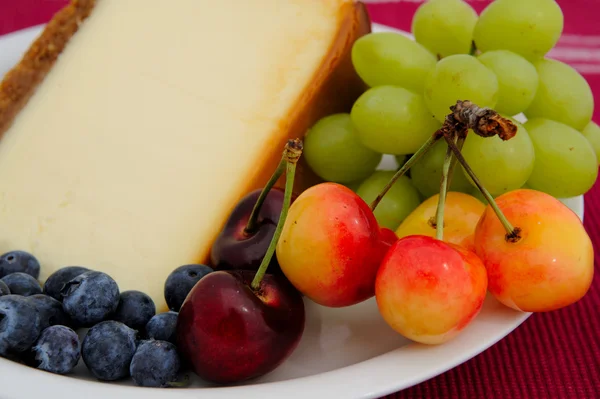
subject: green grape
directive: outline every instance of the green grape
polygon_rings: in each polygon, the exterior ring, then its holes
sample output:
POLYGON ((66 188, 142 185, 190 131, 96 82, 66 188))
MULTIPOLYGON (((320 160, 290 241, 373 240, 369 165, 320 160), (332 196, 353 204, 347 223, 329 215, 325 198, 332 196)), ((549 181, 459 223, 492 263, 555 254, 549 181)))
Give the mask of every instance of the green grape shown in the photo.
POLYGON ((450 107, 456 104, 457 100, 468 100, 481 107, 488 107, 493 108, 496 104, 498 97, 498 81, 495 74, 474 57, 467 55, 460 54, 446 57, 438 62, 435 69, 426 79, 424 95, 426 103, 429 109, 439 121, 443 122, 446 116, 451 112, 450 107))
POLYGON ((434 54, 444 57, 455 54, 467 54, 471 51, 473 36, 473 31, 478 18, 477 14, 473 8, 462 0, 431 0, 422 4, 417 10, 413 17, 412 26, 412 32, 417 42, 421 44, 434 54))
POLYGON ((353 46, 351 55, 353 64, 357 73, 367 85, 372 87, 384 85, 396 85, 420 93, 423 89, 423 83, 428 72, 434 69, 437 58, 421 45, 413 40, 398 33, 388 32, 379 32, 366 35, 357 40, 353 46))
POLYGON ((590 122, 594 107, 594 100, 592 92, 588 83, 577 71, 570 66, 557 60, 544 59, 534 63, 539 76, 539 86, 533 101, 525 112, 528 118, 538 117, 551 119, 568 125, 580 131, 590 122))
POLYGON ((394 156, 397 163, 397 167, 399 168, 402 167, 409 158, 409 157, 408 153, 407 155, 396 155, 394 156))
POLYGON ((533 171, 526 184, 532 189, 542 191, 555 197, 560 198, 572 197, 584 194, 592 187, 596 180, 598 172, 598 164, 594 150, 591 145, 581 133, 565 124, 541 118, 536 118, 528 121, 525 125, 533 143, 535 151, 535 159, 533 171))
POLYGON ((496 50, 481 54, 478 58, 484 65, 493 71, 497 78, 499 86, 498 99, 495 109, 498 112, 513 116, 525 111, 532 103, 538 87, 538 74, 536 68, 527 60, 521 56, 513 52, 506 50, 496 50))
POLYGON ((474 189, 467 194, 469 194, 476 198, 484 204, 487 205, 488 203, 487 199, 484 196, 478 188, 472 188, 474 189))
POLYGON ((371 175, 381 161, 382 155, 362 145, 358 139, 349 114, 341 113, 328 116, 321 119, 307 132, 304 141, 304 150, 303 155, 309 167, 320 177, 325 180, 341 183, 348 183, 363 179, 371 175))
POLYGON ((476 47, 483 52, 502 49, 512 51, 523 56, 528 59, 533 60, 543 57, 556 44, 562 33, 564 21, 563 13, 555 0, 495 0, 484 9, 480 16, 473 33, 476 47))
POLYGON ((464 144, 462 153, 471 168, 481 183, 494 197, 509 191, 520 188, 529 178, 533 170, 535 155, 533 144, 526 129, 520 124, 513 120, 518 128, 517 134, 509 140, 504 141, 497 136, 483 138, 470 131, 464 144))
POLYGON ((356 130, 358 138, 364 145, 373 150, 382 153, 397 155, 414 153, 441 125, 432 115, 425 104, 423 97, 401 87, 387 86, 380 86, 369 89, 358 98, 351 111, 351 118, 356 130))
MULTIPOLYGON (((443 139, 438 142, 411 167, 410 171, 413 184, 426 199, 438 193, 439 193, 442 173, 442 168, 448 146, 443 139)), ((453 174, 449 191, 457 191, 465 193, 471 193, 472 187, 469 181, 462 172, 462 168, 457 162, 453 174)))
MULTIPOLYGON (((374 214, 380 226, 389 228, 394 231, 398 228, 401 223, 420 203, 420 198, 417 190, 413 185, 407 176, 401 176, 394 184, 386 194, 376 208, 374 214)), ((369 204, 373 202, 396 173, 392 171, 376 171, 360 185, 356 193, 366 202, 369 204)))
POLYGON ((600 163, 600 126, 593 122, 590 122, 582 131, 582 133, 590 143, 593 148, 594 148, 599 165, 600 163))

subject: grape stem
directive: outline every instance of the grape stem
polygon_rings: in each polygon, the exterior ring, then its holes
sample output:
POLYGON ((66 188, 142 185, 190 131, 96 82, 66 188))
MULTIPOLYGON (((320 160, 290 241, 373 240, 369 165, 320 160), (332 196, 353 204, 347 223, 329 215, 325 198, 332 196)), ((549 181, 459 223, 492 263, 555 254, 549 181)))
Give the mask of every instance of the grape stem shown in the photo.
POLYGON ((444 210, 448 186, 449 180, 449 172, 453 153, 450 147, 448 147, 446 153, 442 169, 442 174, 440 186, 440 195, 439 195, 436 213, 436 238, 439 240, 443 240, 444 218, 444 210))
POLYGON ((437 131, 410 157, 394 175, 386 185, 382 191, 370 205, 370 208, 373 212, 379 204, 383 198, 391 188, 396 181, 400 178, 423 156, 443 135, 442 129, 437 131))
POLYGON ((466 161, 458 147, 454 142, 453 138, 448 135, 443 135, 448 145, 464 169, 471 178, 479 190, 488 202, 494 211, 507 232, 506 237, 507 241, 516 242, 521 238, 520 233, 521 229, 517 227, 513 227, 496 203, 494 199, 481 183, 466 161))
POLYGON ((289 140, 286 145, 282 159, 286 165, 286 177, 284 199, 283 204, 277 225, 273 236, 265 255, 262 260, 260 265, 251 283, 251 288, 256 291, 260 289, 260 284, 265 274, 273 256, 287 216, 290 207, 296 168, 297 163, 302 153, 303 145, 301 139, 289 140))
POLYGON ((258 229, 258 219, 261 208, 268 194, 278 180, 282 175, 286 167, 287 161, 285 155, 285 149, 284 153, 275 171, 270 178, 261 192, 254 206, 244 230, 244 234, 248 236, 253 235, 258 229))

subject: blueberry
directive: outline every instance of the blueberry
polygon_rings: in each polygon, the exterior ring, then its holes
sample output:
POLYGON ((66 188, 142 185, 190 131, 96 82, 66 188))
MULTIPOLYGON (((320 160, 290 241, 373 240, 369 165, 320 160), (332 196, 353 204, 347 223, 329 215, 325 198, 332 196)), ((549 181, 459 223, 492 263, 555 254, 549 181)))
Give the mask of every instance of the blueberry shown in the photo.
POLYGON ((3 282, 0 278, 0 296, 9 295, 11 294, 9 287, 7 286, 5 282, 3 282))
POLYGON ((28 274, 37 279, 39 278, 40 270, 40 265, 37 259, 32 255, 24 251, 11 251, 0 256, 0 278, 13 273, 20 272, 28 274))
POLYGON ((34 344, 41 332, 40 323, 40 317, 37 309, 26 297, 15 295, 5 295, 0 298, 0 356, 5 356, 10 352, 23 352, 29 349, 34 344))
POLYGON ((129 368, 137 346, 137 336, 136 331, 122 323, 110 320, 102 322, 89 329, 83 341, 81 351, 83 361, 92 374, 100 380, 108 381, 112 381, 124 378, 129 376, 129 368))
POLYGON ((148 340, 140 343, 133 357, 130 368, 130 373, 133 380, 136 385, 146 387, 168 387, 170 382, 175 382, 180 368, 180 360, 175 345, 169 342, 157 340, 148 340))
POLYGON ((34 366, 39 369, 58 374, 65 374, 70 373, 77 364, 80 358, 80 344, 78 336, 73 330, 68 327, 60 325, 54 325, 43 330, 39 338, 31 350, 34 357, 34 366))
POLYGON ((182 305, 188 294, 197 282, 208 273, 213 272, 213 269, 207 266, 193 264, 178 267, 169 275, 165 283, 164 290, 164 294, 166 302, 170 310, 178 312, 182 305))
POLYGON ((170 342, 174 344, 176 343, 176 329, 178 313, 172 311, 158 314, 152 317, 145 327, 146 333, 148 338, 170 342))
POLYGON ((78 276, 90 270, 84 267, 76 266, 68 266, 60 269, 56 271, 48 277, 44 285, 43 289, 43 293, 54 298, 55 299, 62 302, 63 298, 61 294, 61 291, 66 283, 78 276))
POLYGON ((40 283, 32 276, 28 274, 20 272, 16 272, 5 276, 1 280, 7 285, 10 290, 11 294, 17 295, 28 296, 42 293, 42 289, 40 283))
POLYGON ((69 326, 71 325, 71 321, 68 315, 64 312, 62 303, 51 297, 43 294, 35 294, 26 298, 35 305, 40 315, 41 330, 43 330, 48 327, 56 325, 69 326))
POLYGON ((116 311, 112 318, 114 320, 119 321, 136 330, 140 331, 145 327, 148 322, 156 313, 156 308, 154 303, 148 295, 139 291, 131 290, 129 291, 121 292, 119 303, 116 311))
POLYGON ((68 316, 78 325, 84 327, 90 327, 108 318, 114 313, 117 308, 119 301, 120 292, 117 284, 111 277, 104 273, 95 271, 89 271, 78 276, 68 282, 61 291, 63 298, 63 307, 68 316))

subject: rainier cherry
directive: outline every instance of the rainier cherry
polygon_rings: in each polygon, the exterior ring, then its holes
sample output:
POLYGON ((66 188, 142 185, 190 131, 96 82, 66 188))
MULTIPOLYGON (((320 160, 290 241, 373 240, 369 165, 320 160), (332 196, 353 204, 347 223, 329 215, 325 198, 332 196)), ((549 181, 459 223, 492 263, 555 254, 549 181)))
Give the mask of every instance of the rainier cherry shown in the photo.
MULTIPOLYGON (((462 246, 467 249, 474 250, 473 238, 476 225, 485 209, 485 205, 476 198, 470 195, 458 192, 448 192, 445 203, 444 214, 444 232, 443 237, 444 241, 462 246)), ((396 235, 400 238, 411 235, 422 235, 435 237, 436 233, 435 217, 439 198, 439 194, 436 194, 423 202, 405 219, 396 231, 396 235)))
POLYGON ((291 207, 278 243, 276 253, 282 271, 292 284, 307 297, 319 304, 331 307, 349 306, 365 300, 373 296, 376 273, 384 254, 389 247, 389 233, 381 233, 377 222, 370 208, 360 197, 347 187, 334 183, 322 183, 308 189, 299 195, 291 207))
POLYGON ((402 238, 390 249, 383 261, 377 275, 376 284, 376 298, 379 310, 384 319, 391 327, 404 336, 417 342, 428 344, 439 344, 451 339, 473 320, 480 310, 486 295, 487 281, 486 271, 481 261, 475 254, 456 245, 444 242, 427 236, 417 235, 402 238))
POLYGON ((555 310, 574 303, 585 295, 591 284, 594 271, 594 253, 591 241, 577 215, 557 199, 542 192, 526 189, 520 189, 498 196, 495 201, 506 221, 510 221, 517 229, 513 236, 507 236, 506 228, 494 212, 491 206, 487 207, 475 231, 475 249, 487 268, 489 280, 489 290, 501 303, 518 310, 532 312, 555 310))

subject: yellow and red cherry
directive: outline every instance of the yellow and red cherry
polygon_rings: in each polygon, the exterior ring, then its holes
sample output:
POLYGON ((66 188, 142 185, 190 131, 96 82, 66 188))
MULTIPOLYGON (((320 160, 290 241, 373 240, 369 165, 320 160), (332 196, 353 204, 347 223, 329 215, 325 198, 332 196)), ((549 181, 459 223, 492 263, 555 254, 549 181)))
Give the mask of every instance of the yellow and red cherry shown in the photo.
MULTIPOLYGON (((448 192, 446 197, 444 211, 444 230, 443 241, 459 245, 469 250, 474 250, 473 239, 475 228, 479 220, 485 209, 485 205, 478 199, 470 195, 459 192, 448 192)), ((408 217, 407 216, 396 231, 396 235, 400 238, 412 235, 423 235, 432 237, 436 237, 436 227, 434 223, 439 199, 439 193, 422 202, 408 217)))
POLYGON ((556 310, 575 303, 585 295, 590 287, 594 272, 594 252, 591 240, 578 216, 559 200, 545 193, 529 189, 519 189, 503 194, 494 200, 508 222, 517 228, 516 234, 507 235, 507 228, 497 216, 490 205, 486 208, 476 228, 474 238, 476 252, 486 266, 489 280, 489 291, 502 303, 514 309, 529 312, 536 312, 556 310))
POLYGON ((326 182, 312 187, 300 194, 291 206, 276 249, 277 258, 282 271, 288 279, 300 292, 313 301, 324 306, 333 307, 349 306, 364 301, 374 295, 375 277, 381 261, 390 245, 383 245, 382 235, 390 237, 389 233, 382 233, 375 217, 368 204, 349 188, 339 184, 326 182))
POLYGON ((474 253, 454 244, 445 242, 428 236, 414 235, 401 238, 394 244, 385 257, 377 274, 376 285, 376 299, 379 310, 384 319, 395 331, 416 342, 427 344, 439 344, 450 340, 462 331, 477 315, 481 309, 487 292, 487 277, 484 265, 474 253))

